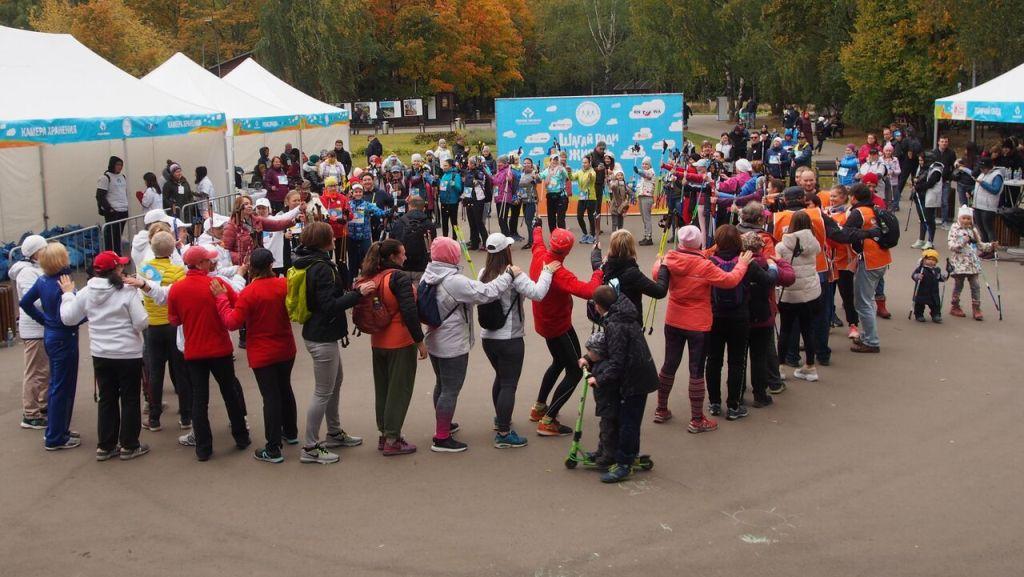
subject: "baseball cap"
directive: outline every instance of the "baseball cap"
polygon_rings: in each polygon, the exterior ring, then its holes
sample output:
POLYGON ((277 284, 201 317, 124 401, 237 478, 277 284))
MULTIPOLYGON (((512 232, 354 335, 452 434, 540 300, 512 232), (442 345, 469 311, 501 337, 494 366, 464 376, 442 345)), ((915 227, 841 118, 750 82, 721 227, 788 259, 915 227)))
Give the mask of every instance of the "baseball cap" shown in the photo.
POLYGON ((495 232, 488 236, 485 245, 487 252, 492 254, 501 252, 513 244, 513 240, 499 232, 495 232))
POLYGON ((204 260, 214 260, 218 257, 218 253, 214 250, 202 245, 194 245, 187 249, 183 256, 183 260, 186 266, 193 268, 204 260))
POLYGON ((266 198, 261 198, 257 200, 256 201, 254 206, 257 207, 265 207, 269 209, 271 208, 271 204, 269 200, 266 198))
POLYGON ((21 253, 26 257, 30 257, 42 249, 48 244, 45 238, 39 235, 28 235, 21 244, 21 253))
POLYGON ((93 269, 97 272, 104 272, 114 270, 117 265, 124 265, 128 263, 130 259, 127 257, 120 257, 115 251, 104 251, 96 255, 93 262, 93 269))
POLYGON ((212 218, 207 218, 204 222, 203 226, 204 232, 208 231, 212 228, 216 227, 219 228, 225 226, 229 220, 229 217, 217 214, 213 214, 212 218))
POLYGON ((164 222, 169 224, 172 222, 170 217, 161 209, 152 209, 145 214, 144 219, 144 223, 147 227, 152 224, 158 222, 164 222))

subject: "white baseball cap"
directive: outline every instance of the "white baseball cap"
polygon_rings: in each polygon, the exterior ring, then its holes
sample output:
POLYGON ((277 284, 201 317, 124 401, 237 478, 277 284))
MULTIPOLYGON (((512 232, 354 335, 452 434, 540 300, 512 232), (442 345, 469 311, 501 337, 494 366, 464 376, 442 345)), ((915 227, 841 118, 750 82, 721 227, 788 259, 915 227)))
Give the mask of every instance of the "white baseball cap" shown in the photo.
POLYGON ((270 201, 266 198, 261 198, 256 201, 254 206, 257 207, 265 207, 269 209, 271 208, 271 205, 270 201))
POLYGON ((504 235, 499 232, 495 232, 488 236, 485 244, 487 252, 492 254, 501 252, 510 246, 514 243, 513 239, 504 235))
POLYGON ((147 227, 152 224, 158 222, 164 222, 169 224, 172 222, 171 218, 165 213, 163 209, 152 209, 145 214, 144 219, 144 223, 147 227))
POLYGON ((21 252, 24 257, 29 258, 42 249, 46 247, 47 243, 46 239, 39 235, 28 235, 21 244, 21 252))
POLYGON ((207 218, 204 222, 203 226, 204 232, 208 232, 211 228, 215 227, 219 228, 224 226, 229 221, 229 217, 217 214, 214 214, 212 218, 207 218))

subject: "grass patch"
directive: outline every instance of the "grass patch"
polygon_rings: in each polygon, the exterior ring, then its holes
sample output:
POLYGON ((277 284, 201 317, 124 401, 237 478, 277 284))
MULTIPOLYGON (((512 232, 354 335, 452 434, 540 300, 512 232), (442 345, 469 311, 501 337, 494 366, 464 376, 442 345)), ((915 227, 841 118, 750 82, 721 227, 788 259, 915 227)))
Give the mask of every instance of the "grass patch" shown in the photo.
MULTIPOLYGON (((383 147, 385 157, 393 153, 402 159, 407 159, 414 153, 422 154, 428 149, 435 149, 438 138, 447 138, 449 149, 454 143, 454 135, 450 132, 424 133, 405 133, 381 134, 377 135, 383 147)), ((494 149, 495 145, 496 134, 494 130, 470 130, 458 132, 465 136, 467 145, 476 153, 478 143, 482 142, 494 149)), ((353 135, 352 151, 354 155, 365 157, 367 142, 365 135, 353 135)))

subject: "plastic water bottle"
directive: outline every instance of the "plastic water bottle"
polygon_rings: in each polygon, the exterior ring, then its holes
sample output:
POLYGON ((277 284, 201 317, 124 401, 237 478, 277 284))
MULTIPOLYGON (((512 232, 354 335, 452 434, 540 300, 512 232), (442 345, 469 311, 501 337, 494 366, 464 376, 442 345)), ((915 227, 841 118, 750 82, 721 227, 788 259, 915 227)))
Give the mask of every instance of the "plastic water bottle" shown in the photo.
POLYGON ((5 346, 10 348, 14 346, 14 334, 12 328, 8 328, 7 334, 6 335, 5 346))

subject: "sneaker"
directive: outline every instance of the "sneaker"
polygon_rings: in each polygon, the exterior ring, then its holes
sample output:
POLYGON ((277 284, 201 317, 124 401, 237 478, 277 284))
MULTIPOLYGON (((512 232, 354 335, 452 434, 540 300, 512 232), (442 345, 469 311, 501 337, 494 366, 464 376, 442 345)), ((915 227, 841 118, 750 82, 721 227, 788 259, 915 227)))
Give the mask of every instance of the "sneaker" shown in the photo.
POLYGON ((270 452, 265 448, 254 451, 254 458, 259 461, 278 464, 284 462, 284 457, 279 453, 274 454, 270 452))
POLYGON ((709 403, 709 413, 713 416, 717 416, 721 415, 722 411, 721 407, 721 403, 709 403))
POLYGON ((179 422, 178 422, 180 430, 192 430, 192 419, 183 417, 179 418, 179 422))
POLYGON ((152 432, 157 432, 163 429, 159 421, 155 419, 150 418, 142 423, 142 428, 148 430, 152 432))
POLYGON ((785 391, 787 387, 786 387, 785 383, 780 383, 776 386, 770 385, 768 387, 768 392, 771 394, 780 394, 785 391))
POLYGON ((120 451, 120 459, 125 461, 134 459, 142 456, 150 452, 150 447, 144 443, 140 443, 138 447, 131 449, 122 448, 120 451))
POLYGON ((528 442, 525 438, 520 437, 514 430, 510 430, 507 434, 495 434, 494 447, 499 449, 514 448, 518 448, 527 446, 528 442))
POLYGON ((779 375, 781 380, 784 381, 788 378, 786 372, 783 367, 786 365, 780 365, 779 371, 779 375))
POLYGON ((916 240, 911 246, 912 249, 923 249, 925 244, 925 241, 921 240, 916 240))
POLYGON ((867 345, 860 341, 856 341, 851 347, 850 351, 857 353, 880 353, 880 347, 876 346, 871 346, 867 345))
POLYGON ((400 438, 395 441, 390 443, 386 442, 383 451, 383 456, 394 456, 415 453, 418 447, 408 442, 404 438, 400 438))
POLYGON ((65 449, 71 449, 79 447, 81 444, 80 438, 73 437, 69 437, 67 441, 61 445, 51 446, 44 446, 47 451, 55 451, 65 449))
POLYGON ((763 399, 757 399, 756 397, 751 406, 755 408, 764 408, 769 406, 774 403, 773 397, 767 396, 763 399))
POLYGON ((324 448, 335 448, 342 447, 349 448, 358 446, 363 443, 363 438, 349 435, 343 430, 337 433, 328 433, 323 444, 324 448))
POLYGON ((934 247, 933 243, 929 242, 925 242, 922 247, 923 250, 928 250, 934 248, 934 247))
POLYGON ((664 423, 672 419, 672 412, 667 408, 656 408, 653 421, 659 424, 664 423))
POLYGON ((799 368, 795 370, 793 376, 796 378, 804 380, 809 382, 813 382, 818 381, 818 374, 814 365, 809 367, 805 367, 799 368))
POLYGON ((378 445, 377 450, 379 451, 383 451, 385 447, 386 441, 385 437, 381 434, 378 438, 378 445))
POLYGON ((457 432, 461 429, 460 424, 454 421, 450 423, 450 427, 449 434, 453 434, 457 432))
POLYGON ((741 405, 734 408, 728 408, 727 412, 726 421, 734 421, 748 416, 748 409, 741 405))
POLYGON ((524 244, 521 248, 521 250, 528 250, 532 249, 533 245, 531 241, 530 243, 524 244))
POLYGON ((844 322, 837 317, 839 316, 833 315, 831 321, 831 327, 836 328, 840 328, 844 326, 844 322))
POLYGON ((467 444, 460 442, 450 436, 444 439, 433 438, 430 450, 434 452, 443 452, 454 453, 466 451, 469 448, 467 444))
POLYGON ((570 428, 559 423, 557 419, 546 417, 538 424, 537 430, 537 434, 541 436, 565 436, 571 434, 574 431, 570 428))
POLYGON ((848 337, 850 339, 859 339, 860 335, 858 328, 856 324, 852 324, 849 326, 848 337))
POLYGON ((941 314, 934 314, 936 315, 932 315, 932 322, 937 324, 941 324, 942 322, 942 318, 941 314))
POLYGON ((532 408, 529 419, 532 422, 539 422, 545 415, 547 411, 547 405, 543 403, 535 403, 532 408))
POLYGON ((927 322, 927 318, 922 314, 918 315, 914 315, 916 316, 914 317, 917 322, 923 322, 921 323, 927 322))
POLYGON ((68 431, 69 437, 79 439, 81 438, 80 432, 73 430, 68 431))
POLYGON ((632 475, 632 468, 628 466, 625 467, 615 464, 608 468, 607 472, 602 475, 600 479, 602 483, 617 483, 625 480, 632 475))
POLYGON ((190 432, 184 435, 178 437, 178 441, 180 445, 188 447, 196 447, 196 441, 194 431, 190 431, 190 432))
POLYGON ((27 429, 38 430, 45 429, 47 425, 47 422, 45 418, 33 418, 23 417, 23 418, 20 424, 20 428, 27 429))
POLYGON ((236 440, 236 448, 239 450, 243 450, 247 448, 251 445, 251 438, 247 435, 240 440, 236 440))
POLYGON ((300 455, 300 463, 331 464, 336 463, 340 460, 340 456, 334 453, 328 452, 322 445, 318 444, 310 448, 302 448, 300 455))
POLYGON ((700 419, 695 419, 691 420, 687 428, 688 432, 696 434, 698 433, 709 432, 716 430, 718 426, 716 421, 708 419, 702 416, 700 419))
POLYGON ((110 450, 105 450, 101 448, 96 448, 96 460, 100 462, 107 461, 118 455, 120 451, 119 447, 115 446, 115 448, 110 450))
POLYGON ((295 445, 299 444, 299 437, 290 437, 284 434, 283 433, 281 438, 284 443, 288 445, 295 445))

